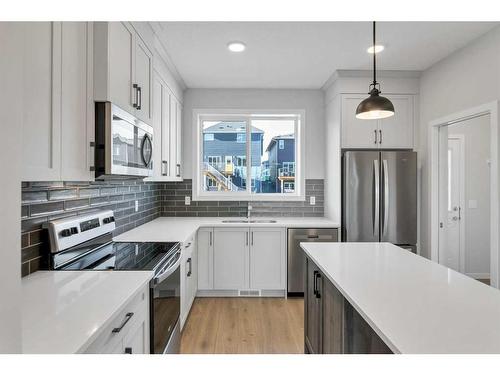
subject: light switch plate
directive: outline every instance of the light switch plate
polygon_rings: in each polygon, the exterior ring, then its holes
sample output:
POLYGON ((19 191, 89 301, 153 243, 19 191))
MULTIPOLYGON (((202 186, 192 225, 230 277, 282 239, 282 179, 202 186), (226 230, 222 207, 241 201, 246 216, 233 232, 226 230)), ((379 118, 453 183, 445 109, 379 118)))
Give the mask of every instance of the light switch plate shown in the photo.
POLYGON ((185 196, 185 205, 190 205, 191 200, 190 197, 191 196, 185 196))
POLYGON ((315 205, 315 196, 310 196, 310 205, 315 205))

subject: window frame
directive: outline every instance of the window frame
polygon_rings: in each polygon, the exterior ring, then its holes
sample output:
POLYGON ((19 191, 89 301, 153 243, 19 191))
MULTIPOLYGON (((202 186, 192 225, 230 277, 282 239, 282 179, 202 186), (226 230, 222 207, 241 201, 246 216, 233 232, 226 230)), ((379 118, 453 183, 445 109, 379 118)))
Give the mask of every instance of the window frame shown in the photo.
POLYGON ((305 143, 304 130, 306 118, 304 109, 265 110, 257 109, 236 110, 222 109, 193 109, 193 128, 196 135, 193 139, 193 193, 192 200, 198 201, 305 201, 305 143), (246 126, 246 140, 247 178, 252 179, 251 170, 252 165, 251 156, 251 120, 278 120, 294 119, 295 123, 295 193, 251 193, 251 184, 246 183, 246 190, 238 192, 226 191, 204 191, 202 186, 203 178, 202 174, 203 166, 203 121, 219 121, 244 122, 246 126))

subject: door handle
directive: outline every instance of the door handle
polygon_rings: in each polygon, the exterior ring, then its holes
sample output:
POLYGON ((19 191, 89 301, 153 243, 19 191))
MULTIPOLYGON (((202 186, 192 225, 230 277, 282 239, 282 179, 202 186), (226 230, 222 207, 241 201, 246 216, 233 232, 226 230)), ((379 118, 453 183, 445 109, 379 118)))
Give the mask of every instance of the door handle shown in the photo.
POLYGON ((250 245, 249 244, 248 232, 246 232, 246 246, 250 245))
POLYGON ((377 130, 374 130, 374 144, 377 144, 377 130))
POLYGON ((122 323, 120 327, 112 329, 112 333, 119 333, 124 327, 132 317, 135 314, 131 312, 130 312, 126 314, 124 322, 122 323))
POLYGON ((209 246, 212 246, 212 232, 209 232, 209 246))
POLYGON ((384 210, 382 227, 383 231, 382 231, 384 236, 386 235, 387 231, 387 227, 389 203, 389 186, 388 165, 387 160, 383 160, 383 165, 384 187, 384 206, 383 208, 384 210))
POLYGON ((315 281, 316 288, 316 292, 315 295, 317 299, 321 298, 321 294, 319 290, 319 285, 318 281, 321 279, 321 275, 318 270, 315 276, 316 283, 315 281))
POLYGON ((314 271, 313 274, 313 293, 316 297, 317 293, 317 277, 318 271, 314 271))
POLYGON ((380 134, 379 140, 379 144, 382 144, 382 130, 379 130, 379 136, 380 134))
POLYGON ((137 88, 138 100, 137 109, 140 110, 141 110, 142 106, 142 89, 139 85, 137 88))
POLYGON ((189 266, 187 274, 187 277, 190 277, 192 273, 192 258, 188 258, 187 262, 189 266))
POLYGON ((255 233, 251 232, 251 244, 253 247, 254 243, 254 234, 255 233))
POLYGON ((162 175, 164 176, 168 176, 168 161, 162 161, 162 175))
POLYGON ((137 108, 138 104, 138 86, 137 84, 133 84, 134 94, 134 98, 133 107, 136 108, 137 108))
POLYGON ((378 159, 375 158, 373 168, 374 178, 373 201, 374 199, 373 206, 373 235, 378 237, 379 233, 379 225, 380 203, 380 184, 379 163, 378 159))
POLYGON ((177 173, 176 174, 177 177, 180 177, 181 171, 180 173, 180 169, 181 165, 180 164, 176 164, 177 173))
POLYGON ((307 238, 312 239, 318 239, 319 237, 319 235, 308 235, 307 238))

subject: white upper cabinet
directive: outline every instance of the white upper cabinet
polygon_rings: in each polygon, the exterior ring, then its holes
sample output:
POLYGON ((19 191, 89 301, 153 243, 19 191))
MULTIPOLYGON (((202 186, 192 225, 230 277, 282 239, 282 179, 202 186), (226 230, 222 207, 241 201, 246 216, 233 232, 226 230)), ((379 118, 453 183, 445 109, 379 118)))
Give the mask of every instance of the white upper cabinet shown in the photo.
POLYGON ((22 37, 24 46, 23 119, 23 170, 22 177, 24 181, 71 180, 92 180, 90 169, 93 162, 93 150, 89 144, 94 139, 93 124, 92 75, 92 23, 80 22, 38 22, 25 24, 22 37))
POLYGON ((414 95, 385 95, 393 102, 395 109, 395 115, 389 118, 378 120, 360 120, 355 117, 356 109, 358 105, 362 100, 366 99, 367 95, 357 95, 347 94, 342 96, 342 125, 341 130, 342 148, 375 149, 412 149, 414 146, 414 95))
POLYGON ((153 55, 151 51, 134 29, 129 22, 96 22, 94 29, 95 38, 94 49, 94 95, 96 101, 110 101, 147 123, 151 125, 153 116, 152 107, 152 91, 153 55))

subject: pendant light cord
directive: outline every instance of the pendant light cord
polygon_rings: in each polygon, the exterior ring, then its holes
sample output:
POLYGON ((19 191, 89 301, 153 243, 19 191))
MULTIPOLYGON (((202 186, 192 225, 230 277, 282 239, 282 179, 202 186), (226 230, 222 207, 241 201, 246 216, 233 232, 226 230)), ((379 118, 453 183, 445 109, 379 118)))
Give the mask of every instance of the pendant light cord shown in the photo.
POLYGON ((375 89, 376 83, 376 53, 375 49, 376 45, 376 23, 377 22, 373 21, 373 85, 375 89))

